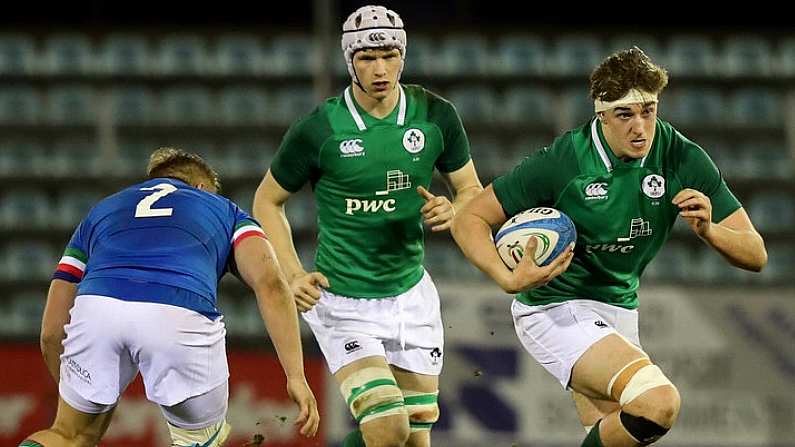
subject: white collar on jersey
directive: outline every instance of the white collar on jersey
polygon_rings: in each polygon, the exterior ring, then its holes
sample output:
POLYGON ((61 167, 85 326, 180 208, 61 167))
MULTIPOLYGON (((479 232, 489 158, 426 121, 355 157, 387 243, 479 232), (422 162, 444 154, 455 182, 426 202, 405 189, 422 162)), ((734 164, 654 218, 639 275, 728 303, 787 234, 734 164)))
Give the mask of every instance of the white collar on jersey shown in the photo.
MULTIPOLYGON (((344 92, 344 96, 347 107, 351 115, 357 126, 359 131, 363 131, 367 129, 365 124, 357 109, 350 91, 350 87, 347 87, 344 92)), ((405 124, 406 106, 406 96, 404 91, 402 85, 398 84, 400 89, 400 95, 398 107, 397 126, 401 127, 405 124)))
MULTIPOLYGON (((608 172, 612 171, 613 167, 609 157, 600 139, 598 134, 597 127, 598 118, 594 118, 591 124, 591 133, 592 139, 599 155, 603 162, 608 172)), ((642 158, 640 163, 640 167, 644 167, 646 159, 648 156, 648 152, 647 155, 642 158)))

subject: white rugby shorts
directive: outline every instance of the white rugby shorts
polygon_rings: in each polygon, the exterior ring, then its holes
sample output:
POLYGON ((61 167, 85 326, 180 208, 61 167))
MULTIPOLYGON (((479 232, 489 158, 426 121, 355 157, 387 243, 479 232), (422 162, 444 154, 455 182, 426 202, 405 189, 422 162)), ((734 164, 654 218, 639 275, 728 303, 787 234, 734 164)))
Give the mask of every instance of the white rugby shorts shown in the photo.
POLYGON ((636 309, 627 309, 592 300, 578 299, 564 302, 537 306, 529 306, 517 300, 513 302, 511 309, 516 333, 526 351, 568 390, 572 369, 576 362, 588 348, 609 334, 618 333, 641 350, 638 331, 638 314, 636 309))
POLYGON ((342 367, 362 358, 379 355, 386 358, 387 363, 418 374, 439 375, 442 369, 444 349, 443 342, 443 326, 441 318, 439 294, 430 276, 426 271, 421 280, 409 290, 397 296, 377 299, 363 299, 341 296, 322 290, 320 300, 313 308, 302 314, 315 336, 332 374, 342 367))
POLYGON ((220 316, 214 321, 194 311, 180 307, 156 303, 130 302, 103 296, 84 295, 77 297, 71 311, 71 321, 65 327, 64 351, 61 357, 60 388, 68 387, 67 392, 61 392, 62 398, 78 410, 81 402, 70 402, 69 396, 76 394, 87 401, 102 405, 116 405, 120 395, 140 371, 143 377, 147 399, 163 406, 172 406, 194 396, 203 394, 225 383, 229 376, 225 347, 225 327, 220 316))

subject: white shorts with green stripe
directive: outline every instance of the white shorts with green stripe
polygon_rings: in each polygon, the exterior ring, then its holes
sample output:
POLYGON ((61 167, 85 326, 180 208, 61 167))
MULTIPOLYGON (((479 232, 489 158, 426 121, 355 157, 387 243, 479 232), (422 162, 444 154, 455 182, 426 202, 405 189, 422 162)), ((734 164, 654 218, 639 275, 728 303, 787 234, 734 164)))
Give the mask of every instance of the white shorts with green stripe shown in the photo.
POLYGON ((397 296, 378 299, 364 299, 347 297, 323 291, 317 305, 302 314, 315 336, 332 374, 344 366, 363 358, 373 356, 384 356, 388 364, 397 366, 411 372, 428 375, 439 375, 442 369, 444 348, 443 343, 443 326, 441 318, 439 295, 429 275, 426 271, 421 280, 409 290, 397 296))

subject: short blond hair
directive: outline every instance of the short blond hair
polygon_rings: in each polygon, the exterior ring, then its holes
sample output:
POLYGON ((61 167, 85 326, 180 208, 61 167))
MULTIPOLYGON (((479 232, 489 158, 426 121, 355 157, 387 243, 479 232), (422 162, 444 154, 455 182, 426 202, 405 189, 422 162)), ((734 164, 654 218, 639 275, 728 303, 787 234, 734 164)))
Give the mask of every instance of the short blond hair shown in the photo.
POLYGON ((149 179, 162 177, 174 178, 185 182, 191 185, 195 185, 199 183, 206 183, 215 187, 217 192, 221 190, 221 185, 218 175, 203 158, 196 154, 188 152, 178 148, 168 147, 162 147, 154 151, 150 156, 147 168, 147 176, 149 179))
POLYGON ((590 77, 590 95, 593 100, 599 100, 607 102, 615 101, 623 97, 632 89, 638 89, 658 96, 668 83, 668 75, 665 69, 653 63, 649 57, 639 47, 633 47, 629 49, 617 52, 606 58, 600 65, 595 68, 590 77))

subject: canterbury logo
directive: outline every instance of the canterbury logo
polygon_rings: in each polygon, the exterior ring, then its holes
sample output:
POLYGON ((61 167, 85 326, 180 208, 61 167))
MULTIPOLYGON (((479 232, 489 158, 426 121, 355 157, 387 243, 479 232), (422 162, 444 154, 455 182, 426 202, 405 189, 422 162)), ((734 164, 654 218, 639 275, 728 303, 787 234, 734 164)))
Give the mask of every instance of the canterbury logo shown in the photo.
POLYGON ((606 188, 608 183, 602 182, 595 182, 597 183, 592 183, 588 185, 585 189, 585 193, 586 197, 591 198, 600 198, 606 196, 608 192, 606 188))
POLYGON ((368 35, 367 39, 371 42, 380 42, 385 41, 387 40, 387 36, 386 32, 380 31, 376 32, 373 32, 368 35))
POLYGON ((361 139, 353 139, 349 140, 345 140, 340 143, 339 148, 342 154, 356 154, 360 153, 364 151, 364 149, 361 145, 362 141, 361 139))

